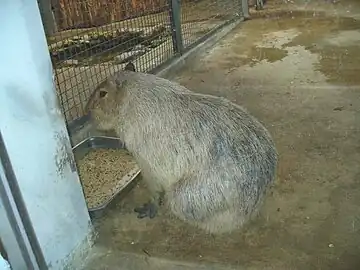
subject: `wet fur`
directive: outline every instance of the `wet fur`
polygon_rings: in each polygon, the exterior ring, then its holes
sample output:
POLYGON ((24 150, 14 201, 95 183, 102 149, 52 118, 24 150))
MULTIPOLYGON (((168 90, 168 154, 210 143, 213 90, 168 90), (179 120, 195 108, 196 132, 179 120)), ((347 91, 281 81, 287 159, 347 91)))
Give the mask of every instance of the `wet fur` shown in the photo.
POLYGON ((97 127, 102 130, 110 130, 114 129, 127 148, 135 157, 147 184, 154 195, 164 192, 165 196, 165 203, 176 217, 211 233, 224 233, 240 227, 253 215, 257 213, 267 190, 274 180, 277 161, 277 154, 273 141, 265 128, 243 108, 223 98, 195 93, 178 84, 153 75, 134 72, 135 67, 130 63, 125 70, 118 73, 99 86, 91 97, 87 106, 97 127))

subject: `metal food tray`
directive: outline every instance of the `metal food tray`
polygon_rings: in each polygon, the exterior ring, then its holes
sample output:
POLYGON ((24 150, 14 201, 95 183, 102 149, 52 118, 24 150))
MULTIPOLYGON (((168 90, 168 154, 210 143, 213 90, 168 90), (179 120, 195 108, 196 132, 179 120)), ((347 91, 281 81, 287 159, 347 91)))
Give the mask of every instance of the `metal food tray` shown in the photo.
MULTIPOLYGON (((100 136, 89 137, 76 145, 72 148, 74 153, 75 159, 76 160, 82 159, 91 149, 100 149, 98 148, 107 149, 125 149, 125 144, 118 139, 119 138, 100 136)), ((120 189, 113 195, 102 205, 98 207, 94 208, 88 208, 89 212, 92 217, 98 217, 119 193, 125 193, 131 189, 135 185, 137 181, 134 181, 140 172, 140 169, 136 164, 135 167, 130 171, 121 179, 116 183, 124 183, 120 189)))

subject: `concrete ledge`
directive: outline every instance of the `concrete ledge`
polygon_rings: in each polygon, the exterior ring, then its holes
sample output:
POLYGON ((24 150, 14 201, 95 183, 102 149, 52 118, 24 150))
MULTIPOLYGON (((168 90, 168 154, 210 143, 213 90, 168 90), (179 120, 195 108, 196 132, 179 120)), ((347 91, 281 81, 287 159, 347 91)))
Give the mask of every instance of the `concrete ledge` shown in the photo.
POLYGON ((240 270, 245 268, 240 266, 234 267, 225 266, 215 263, 199 263, 179 261, 174 261, 167 259, 154 257, 132 253, 128 253, 119 251, 118 250, 108 251, 103 248, 94 248, 92 256, 88 258, 85 264, 83 269, 90 270, 105 269, 105 264, 107 269, 116 269, 137 270, 141 269, 154 270, 236 270, 234 269, 240 270))

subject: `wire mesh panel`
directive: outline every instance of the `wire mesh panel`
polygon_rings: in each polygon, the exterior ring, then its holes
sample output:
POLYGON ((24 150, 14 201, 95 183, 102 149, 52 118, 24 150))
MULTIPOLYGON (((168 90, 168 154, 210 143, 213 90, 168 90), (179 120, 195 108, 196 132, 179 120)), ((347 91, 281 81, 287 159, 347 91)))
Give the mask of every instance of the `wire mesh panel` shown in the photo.
POLYGON ((68 123, 84 115, 84 106, 89 96, 96 86, 112 74, 121 69, 131 60, 139 71, 147 72, 173 56, 172 38, 170 29, 169 8, 168 0, 38 0, 55 74, 58 94, 66 119, 68 123))
POLYGON ((147 72, 168 60, 175 55, 181 54, 184 50, 214 29, 241 13, 241 0, 38 0, 40 10, 47 38, 55 75, 58 95, 68 124, 84 115, 84 108, 89 96, 97 86, 109 76, 124 68, 130 60, 134 63, 138 71, 147 72))
POLYGON ((241 14, 241 0, 182 0, 181 5, 181 25, 183 41, 185 48, 191 45, 214 29, 218 27, 237 16, 241 14))

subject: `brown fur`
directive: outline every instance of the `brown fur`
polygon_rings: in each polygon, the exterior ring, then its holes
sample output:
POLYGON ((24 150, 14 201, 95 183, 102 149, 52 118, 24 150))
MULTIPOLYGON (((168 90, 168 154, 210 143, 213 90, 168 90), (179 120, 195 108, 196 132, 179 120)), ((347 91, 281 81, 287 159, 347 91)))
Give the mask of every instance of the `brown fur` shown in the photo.
POLYGON ((92 118, 97 127, 102 130, 114 130, 136 159, 142 171, 144 178, 154 195, 165 193, 165 204, 177 218, 212 233, 224 233, 240 227, 248 221, 250 217, 258 212, 267 189, 274 181, 277 162, 277 153, 271 137, 265 128, 243 108, 223 98, 195 93, 178 84, 154 75, 134 72, 133 64, 129 64, 125 70, 117 73, 99 86, 92 96, 86 108, 91 111, 92 118))

